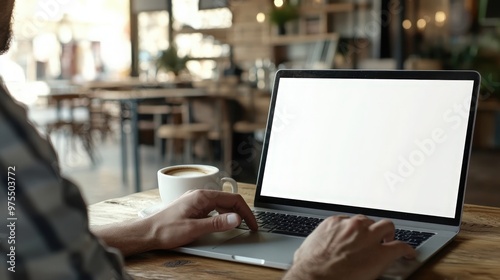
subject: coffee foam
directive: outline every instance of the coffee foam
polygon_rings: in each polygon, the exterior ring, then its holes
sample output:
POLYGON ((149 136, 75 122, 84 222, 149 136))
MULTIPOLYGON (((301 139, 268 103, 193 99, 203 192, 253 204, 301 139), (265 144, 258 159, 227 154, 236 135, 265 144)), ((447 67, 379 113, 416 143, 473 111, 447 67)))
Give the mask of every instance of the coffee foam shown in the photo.
POLYGON ((202 169, 193 167, 177 167, 179 168, 175 168, 162 171, 163 174, 171 176, 180 177, 194 177, 206 175, 210 174, 211 173, 207 170, 202 169))

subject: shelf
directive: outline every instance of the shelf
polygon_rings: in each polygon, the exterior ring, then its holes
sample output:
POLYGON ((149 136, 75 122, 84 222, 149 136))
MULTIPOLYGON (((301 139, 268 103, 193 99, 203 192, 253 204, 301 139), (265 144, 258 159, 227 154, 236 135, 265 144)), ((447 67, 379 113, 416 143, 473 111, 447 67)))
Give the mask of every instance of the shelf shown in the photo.
POLYGON ((222 61, 229 60, 229 57, 227 56, 219 56, 217 57, 190 57, 189 60, 194 60, 198 61, 205 60, 209 60, 222 61))
POLYGON ((283 45, 303 43, 313 42, 317 41, 326 40, 338 40, 339 36, 337 33, 325 33, 321 34, 317 34, 297 35, 288 35, 274 36, 270 37, 268 43, 271 45, 283 45))
MULTIPOLYGON (((352 37, 358 39, 356 35, 359 26, 365 25, 371 18, 370 10, 378 11, 375 4, 368 0, 358 0, 354 1, 344 0, 299 0, 299 17, 285 24, 287 32, 285 35, 278 35, 278 27, 267 20, 263 23, 259 23, 255 20, 255 16, 258 12, 269 11, 273 8, 273 2, 268 0, 254 0, 252 1, 237 1, 238 5, 231 6, 233 14, 233 25, 228 33, 227 42, 233 46, 236 61, 240 63, 244 62, 250 65, 259 59, 268 58, 276 65, 284 62, 303 59, 303 51, 307 52, 309 48, 313 48, 314 43, 319 42, 341 40, 340 36, 348 38, 352 37)), ((357 60, 358 52, 356 42, 342 43, 342 47, 357 50, 353 54, 353 65, 357 60)), ((365 55, 371 50, 364 45, 360 55, 365 55)), ((370 36, 365 38, 371 40, 370 36)))
POLYGON ((361 8, 366 8, 370 7, 370 3, 331 3, 333 4, 314 5, 306 7, 301 7, 300 10, 300 14, 304 15, 313 14, 324 13, 347 12, 351 12, 355 10, 356 8, 360 9, 361 8))
POLYGON ((300 10, 300 14, 313 14, 329 12, 348 12, 354 10, 355 4, 351 3, 336 3, 334 4, 329 4, 317 5, 306 7, 301 7, 300 10))
POLYGON ((227 41, 227 33, 229 32, 230 28, 216 28, 200 29, 196 29, 188 27, 184 27, 180 30, 174 32, 175 35, 186 34, 195 34, 200 33, 204 35, 206 35, 213 36, 216 40, 223 41, 223 42, 227 41))

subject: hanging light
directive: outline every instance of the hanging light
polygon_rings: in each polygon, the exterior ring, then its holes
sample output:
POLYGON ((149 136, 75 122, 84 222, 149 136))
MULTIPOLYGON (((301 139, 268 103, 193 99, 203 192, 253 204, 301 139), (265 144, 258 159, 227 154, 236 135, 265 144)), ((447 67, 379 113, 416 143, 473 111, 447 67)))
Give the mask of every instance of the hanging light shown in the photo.
POLYGON ((66 13, 58 23, 57 30, 57 35, 58 39, 61 43, 66 44, 72 41, 73 39, 73 32, 70 20, 69 19, 67 14, 66 13))
POLYGON ((417 28, 421 30, 425 29, 426 25, 427 25, 427 21, 425 19, 421 18, 417 21, 417 28))
POLYGON ((266 17, 264 13, 260 12, 256 15, 256 18, 257 22, 262 23, 265 21, 266 17))
POLYGON ((402 27, 407 30, 409 30, 412 26, 412 24, 410 20, 409 19, 405 19, 402 23, 402 27))

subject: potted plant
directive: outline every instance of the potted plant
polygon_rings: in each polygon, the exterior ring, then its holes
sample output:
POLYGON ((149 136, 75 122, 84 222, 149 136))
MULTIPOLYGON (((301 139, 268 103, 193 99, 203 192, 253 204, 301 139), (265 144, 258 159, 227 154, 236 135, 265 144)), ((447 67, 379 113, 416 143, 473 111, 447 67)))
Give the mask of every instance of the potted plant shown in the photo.
POLYGON ((299 16, 299 10, 297 4, 290 3, 290 1, 284 1, 282 6, 277 7, 273 5, 269 15, 270 22, 276 24, 278 28, 278 34, 282 35, 286 34, 286 29, 285 24, 290 21, 297 19, 299 16))
POLYGON ((189 56, 180 57, 178 54, 177 48, 175 45, 171 45, 165 50, 161 51, 159 56, 157 60, 157 70, 164 69, 165 71, 173 73, 177 77, 181 71, 185 70, 187 61, 190 59, 189 56))

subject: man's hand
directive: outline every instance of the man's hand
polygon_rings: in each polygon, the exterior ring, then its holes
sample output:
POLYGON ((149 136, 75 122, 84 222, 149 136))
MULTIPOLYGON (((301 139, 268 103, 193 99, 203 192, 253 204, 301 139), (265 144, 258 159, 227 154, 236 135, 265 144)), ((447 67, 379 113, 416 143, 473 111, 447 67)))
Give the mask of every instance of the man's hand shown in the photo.
POLYGON ((385 220, 375 222, 362 215, 358 215, 351 218, 340 216, 331 217, 322 222, 304 242, 294 255, 294 263, 283 279, 374 279, 381 275, 393 262, 402 257, 413 258, 416 254, 414 249, 406 243, 394 240, 394 226, 392 222, 385 220))
POLYGON ((243 218, 251 230, 257 230, 257 223, 255 217, 246 203, 240 195, 225 192, 210 190, 195 190, 186 193, 163 210, 147 218, 152 226, 151 230, 153 231, 157 243, 155 247, 159 249, 165 249, 174 248, 189 243, 206 234, 213 232, 227 231, 236 227, 240 224, 243 218), (208 218, 208 214, 215 209, 220 214, 208 218))
POLYGON ((196 190, 188 192, 159 212, 143 219, 137 219, 120 223, 92 228, 93 233, 99 237, 109 246, 117 248, 126 256, 151 250, 175 248, 187 244, 208 233, 228 230, 234 228, 240 224, 243 218, 250 229, 257 230, 257 222, 249 207, 240 195, 212 190, 196 190), (220 214, 209 218, 208 214, 215 209, 220 214))

